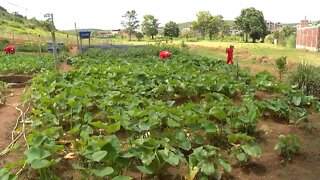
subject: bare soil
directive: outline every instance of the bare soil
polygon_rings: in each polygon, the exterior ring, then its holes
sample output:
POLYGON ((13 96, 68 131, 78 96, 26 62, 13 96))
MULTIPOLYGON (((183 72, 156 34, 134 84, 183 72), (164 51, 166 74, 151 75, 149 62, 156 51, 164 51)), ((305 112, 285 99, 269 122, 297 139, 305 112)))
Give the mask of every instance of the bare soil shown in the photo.
MULTIPOLYGON (((22 101, 21 96, 23 93, 24 88, 14 88, 16 89, 11 89, 7 92, 11 95, 7 98, 6 105, 2 106, 0 106, 0 123, 1 121, 0 130, 0 148, 1 152, 3 150, 12 142, 11 133, 20 114, 20 112, 14 107, 18 107, 23 110, 25 109, 22 106, 22 101)), ((0 155, 0 168, 2 168, 9 163, 14 161, 15 162, 20 159, 21 159, 23 154, 16 152, 12 153, 10 153, 2 157, 0 155)))

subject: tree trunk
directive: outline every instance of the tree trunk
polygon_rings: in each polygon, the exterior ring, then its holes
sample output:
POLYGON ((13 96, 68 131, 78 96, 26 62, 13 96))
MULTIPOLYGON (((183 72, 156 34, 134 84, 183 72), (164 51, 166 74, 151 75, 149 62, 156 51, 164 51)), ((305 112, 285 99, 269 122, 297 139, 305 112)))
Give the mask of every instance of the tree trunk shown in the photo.
POLYGON ((154 37, 152 34, 152 37, 151 35, 153 41, 154 37))
POLYGON ((245 37, 245 42, 248 43, 248 34, 246 32, 245 37))
POLYGON ((129 37, 129 41, 131 41, 131 31, 128 32, 129 37))

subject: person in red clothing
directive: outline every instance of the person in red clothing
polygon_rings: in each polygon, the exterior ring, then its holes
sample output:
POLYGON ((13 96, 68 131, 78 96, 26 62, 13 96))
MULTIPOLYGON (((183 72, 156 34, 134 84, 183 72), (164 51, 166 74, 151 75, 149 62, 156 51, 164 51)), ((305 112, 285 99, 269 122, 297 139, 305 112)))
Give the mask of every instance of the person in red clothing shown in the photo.
POLYGON ((231 44, 229 48, 226 48, 226 52, 228 56, 227 57, 227 64, 230 64, 228 63, 233 64, 234 64, 233 59, 234 50, 234 46, 232 45, 231 44))
POLYGON ((159 58, 162 60, 166 59, 164 58, 169 58, 171 55, 172 54, 168 51, 161 51, 159 55, 159 58))
POLYGON ((6 54, 15 54, 15 50, 14 46, 10 45, 9 45, 4 49, 6 54))

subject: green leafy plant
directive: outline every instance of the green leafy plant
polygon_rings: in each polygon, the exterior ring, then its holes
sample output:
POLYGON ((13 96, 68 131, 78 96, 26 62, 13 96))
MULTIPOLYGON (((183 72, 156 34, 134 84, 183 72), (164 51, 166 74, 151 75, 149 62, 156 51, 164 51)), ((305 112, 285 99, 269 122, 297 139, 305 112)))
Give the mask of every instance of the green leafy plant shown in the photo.
POLYGON ((285 56, 281 56, 283 57, 277 58, 275 63, 277 67, 279 74, 280 81, 281 81, 283 74, 287 71, 287 67, 286 65, 287 61, 287 57, 285 56))
POLYGON ((300 150, 300 141, 299 137, 293 134, 288 134, 290 135, 280 135, 279 138, 278 142, 275 147, 274 150, 280 150, 280 155, 284 157, 284 158, 288 158, 290 160, 294 154, 298 153, 300 150))

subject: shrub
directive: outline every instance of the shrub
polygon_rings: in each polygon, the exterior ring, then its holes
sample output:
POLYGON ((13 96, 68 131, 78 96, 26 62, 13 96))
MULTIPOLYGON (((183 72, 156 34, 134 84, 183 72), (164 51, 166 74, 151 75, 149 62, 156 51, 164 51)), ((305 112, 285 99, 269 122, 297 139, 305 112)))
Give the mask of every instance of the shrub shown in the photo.
POLYGON ((305 94, 312 95, 319 97, 320 97, 320 68, 305 64, 299 64, 296 68, 295 70, 294 70, 290 73, 288 78, 290 83, 294 85, 297 85, 305 94))
POLYGON ((281 80, 283 74, 287 71, 287 65, 286 67, 287 60, 286 62, 287 57, 285 56, 283 56, 277 59, 276 60, 275 64, 276 64, 279 74, 280 80, 281 80))
POLYGON ((285 45, 286 47, 295 48, 296 46, 296 35, 290 35, 289 37, 285 39, 285 45))
POLYGON ((278 142, 275 147, 274 150, 279 150, 281 151, 280 155, 284 157, 289 159, 290 160, 292 156, 300 151, 300 141, 299 137, 293 134, 290 134, 286 136, 284 135, 280 135, 279 138, 278 142))

